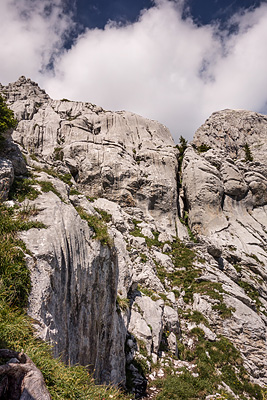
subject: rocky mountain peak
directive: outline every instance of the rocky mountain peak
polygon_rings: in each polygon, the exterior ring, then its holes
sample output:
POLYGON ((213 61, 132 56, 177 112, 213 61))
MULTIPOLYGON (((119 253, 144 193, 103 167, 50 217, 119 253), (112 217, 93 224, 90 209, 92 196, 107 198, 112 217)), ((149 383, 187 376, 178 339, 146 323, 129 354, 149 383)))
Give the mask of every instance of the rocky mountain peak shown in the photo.
POLYGON ((28 78, 28 80, 25 76, 21 76, 16 82, 10 83, 6 86, 1 86, 1 91, 5 97, 8 103, 11 104, 19 100, 33 100, 36 102, 41 102, 49 100, 49 97, 45 90, 41 89, 37 83, 28 78))
POLYGON ((245 151, 244 147, 247 143, 249 147, 254 161, 258 161, 264 163, 266 159, 267 145, 266 136, 267 138, 267 116, 254 112, 243 110, 233 110, 228 109, 217 112, 214 112, 196 132, 194 136, 193 142, 197 147, 204 144, 213 148, 220 149, 226 155, 235 159, 245 159, 245 151))

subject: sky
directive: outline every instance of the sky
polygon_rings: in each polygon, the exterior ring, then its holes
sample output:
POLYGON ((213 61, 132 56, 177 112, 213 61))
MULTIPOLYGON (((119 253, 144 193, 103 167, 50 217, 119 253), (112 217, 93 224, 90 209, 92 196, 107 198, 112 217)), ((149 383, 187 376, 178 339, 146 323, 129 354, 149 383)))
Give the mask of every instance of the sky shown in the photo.
POLYGON ((128 110, 162 123, 168 127, 177 143, 181 135, 190 141, 196 129, 215 111, 227 108, 249 110, 267 114, 267 0, 105 0, 0 0, 0 82, 4 85, 15 81, 22 75, 35 81, 54 99, 66 98, 79 101, 87 101, 109 110, 128 110))

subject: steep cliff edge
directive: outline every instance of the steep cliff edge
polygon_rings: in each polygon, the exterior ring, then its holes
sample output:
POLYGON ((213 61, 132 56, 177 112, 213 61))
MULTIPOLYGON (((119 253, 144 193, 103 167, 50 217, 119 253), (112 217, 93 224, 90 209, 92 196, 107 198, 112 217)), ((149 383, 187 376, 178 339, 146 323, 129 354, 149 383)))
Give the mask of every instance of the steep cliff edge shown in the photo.
POLYGON ((98 381, 125 385, 139 398, 147 391, 149 398, 166 399, 218 398, 237 399, 263 399, 262 388, 267 384, 266 363, 267 288, 266 283, 266 164, 264 157, 267 124, 265 115, 229 110, 214 114, 197 132, 193 142, 184 153, 181 175, 178 171, 178 152, 167 129, 160 124, 126 112, 110 112, 89 103, 53 100, 33 82, 22 77, 18 81, 1 89, 19 121, 18 126, 7 139, 1 162, 2 192, 5 200, 15 175, 15 189, 22 181, 38 192, 34 200, 29 196, 22 202, 15 198, 15 204, 35 211, 30 219, 46 224, 46 229, 30 229, 20 235, 30 251, 27 257, 32 283, 28 309, 40 337, 52 343, 55 355, 62 354, 65 361, 91 366, 98 381))

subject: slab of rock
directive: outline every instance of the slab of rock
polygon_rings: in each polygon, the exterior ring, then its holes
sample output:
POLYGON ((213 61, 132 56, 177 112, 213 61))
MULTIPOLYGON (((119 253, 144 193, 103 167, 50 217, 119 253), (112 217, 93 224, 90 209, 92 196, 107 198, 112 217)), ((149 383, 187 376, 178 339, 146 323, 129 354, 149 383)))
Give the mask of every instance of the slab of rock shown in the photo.
POLYGON ((44 229, 33 229, 21 233, 21 237, 31 252, 32 256, 28 256, 28 264, 31 272, 32 290, 29 299, 29 315, 38 322, 37 329, 40 337, 52 343, 54 354, 62 356, 63 360, 72 364, 93 365, 96 381, 120 383, 125 380, 124 362, 124 344, 126 332, 121 316, 116 312, 116 303, 118 276, 118 259, 114 250, 102 245, 99 241, 91 239, 94 235, 93 231, 70 204, 64 204, 52 191, 41 195, 33 202, 34 206, 40 211, 36 218, 48 227, 44 229))

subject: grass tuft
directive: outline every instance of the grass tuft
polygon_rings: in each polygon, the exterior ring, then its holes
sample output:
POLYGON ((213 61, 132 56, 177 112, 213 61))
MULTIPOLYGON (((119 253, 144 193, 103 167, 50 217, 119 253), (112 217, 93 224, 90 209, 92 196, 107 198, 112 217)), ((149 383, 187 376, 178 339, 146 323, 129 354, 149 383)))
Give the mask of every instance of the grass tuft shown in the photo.
POLYGON ((107 226, 103 219, 95 215, 88 215, 82 207, 77 207, 76 209, 79 214, 81 218, 87 221, 89 227, 93 229, 95 233, 94 238, 95 239, 100 241, 102 245, 107 245, 108 247, 112 247, 113 245, 113 241, 109 235, 108 232, 107 226))

